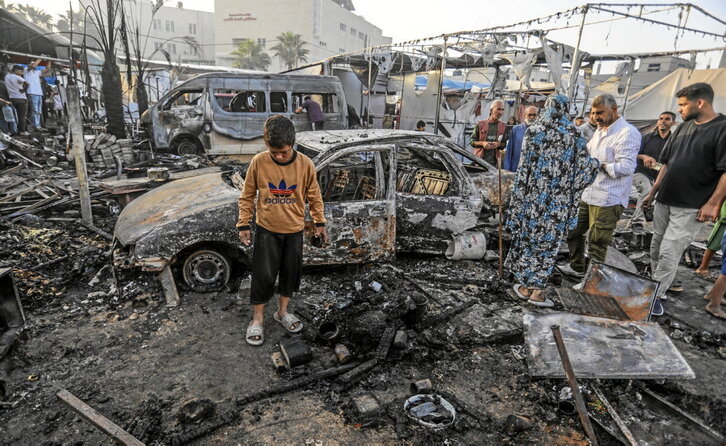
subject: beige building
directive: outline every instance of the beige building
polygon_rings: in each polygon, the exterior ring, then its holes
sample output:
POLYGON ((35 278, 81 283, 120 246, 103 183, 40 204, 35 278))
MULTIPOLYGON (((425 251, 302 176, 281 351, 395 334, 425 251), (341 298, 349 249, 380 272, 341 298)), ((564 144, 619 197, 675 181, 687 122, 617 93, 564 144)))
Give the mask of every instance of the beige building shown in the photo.
MULTIPOLYGON (((127 16, 127 21, 131 29, 135 29, 138 25, 141 35, 141 45, 144 50, 144 57, 156 60, 165 60, 164 56, 157 51, 160 46, 167 52, 173 62, 214 65, 214 13, 184 8, 183 2, 168 2, 169 6, 161 6, 152 19, 152 4, 150 0, 122 0, 127 16), (190 45, 181 39, 187 36, 193 38, 199 46, 190 45)), ((81 7, 92 2, 86 0, 80 0, 81 7)), ((102 8, 105 8, 105 1, 101 0, 102 8)))
POLYGON ((354 13, 354 8, 351 0, 269 0, 265 2, 257 0, 215 0, 215 57, 218 65, 231 66, 236 58, 230 54, 243 39, 250 39, 260 43, 273 60, 267 71, 275 72, 287 69, 285 62, 274 56, 275 52, 271 48, 277 44, 277 36, 288 31, 301 35, 306 44, 304 48, 308 50, 307 62, 314 62, 342 53, 357 50, 369 46, 391 43, 392 38, 383 36, 381 29, 368 22, 362 17, 354 13))

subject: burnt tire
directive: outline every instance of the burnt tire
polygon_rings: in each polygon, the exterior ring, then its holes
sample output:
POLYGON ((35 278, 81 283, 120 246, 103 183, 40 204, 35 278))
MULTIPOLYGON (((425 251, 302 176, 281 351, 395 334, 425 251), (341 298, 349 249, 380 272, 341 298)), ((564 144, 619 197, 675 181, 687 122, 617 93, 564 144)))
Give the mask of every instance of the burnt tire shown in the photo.
POLYGON ((230 260, 224 253, 213 249, 205 249, 192 252, 185 260, 182 267, 182 276, 186 285, 193 291, 214 291, 221 290, 229 282, 232 271, 230 260))
POLYGON ((201 142, 194 138, 188 136, 186 137, 181 137, 174 140, 172 146, 175 153, 181 156, 190 155, 201 155, 203 152, 203 148, 201 142))

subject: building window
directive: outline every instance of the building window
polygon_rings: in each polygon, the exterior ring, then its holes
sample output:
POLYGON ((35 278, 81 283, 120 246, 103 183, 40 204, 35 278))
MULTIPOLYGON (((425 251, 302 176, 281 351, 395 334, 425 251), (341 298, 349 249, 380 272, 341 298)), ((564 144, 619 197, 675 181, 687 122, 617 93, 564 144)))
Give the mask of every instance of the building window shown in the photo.
POLYGON ((161 30, 162 27, 160 19, 154 19, 152 23, 153 29, 154 30, 161 30))
POLYGON ((159 50, 163 45, 161 42, 155 41, 154 44, 155 50, 159 50))
POLYGON ((339 48, 339 53, 346 53, 347 51, 343 48, 339 48))
POLYGON ((174 22, 172 21, 167 20, 166 22, 165 20, 165 30, 168 32, 174 32, 175 30, 174 22))
POLYGON ((354 36, 357 34, 357 30, 355 28, 351 28, 350 30, 350 34, 354 36))
POLYGON ((172 54, 176 54, 176 44, 174 43, 170 43, 168 44, 169 52, 172 54))
POLYGON ((327 47, 327 43, 322 41, 319 41, 319 45, 322 47, 327 47))
POLYGON ((265 47, 266 45, 266 38, 259 38, 258 37, 257 42, 260 46, 265 47))
POLYGON ((189 34, 196 34, 197 32, 196 24, 190 23, 189 26, 189 34))
POLYGON ((358 32, 358 36, 360 39, 364 39, 365 38, 365 34, 362 32, 358 32))
POLYGON ((347 25, 343 23, 340 23, 340 30, 342 31, 346 31, 347 29, 347 25))
POLYGON ((648 64, 647 68, 647 72, 656 72, 660 71, 661 64, 659 63, 655 64, 648 64))

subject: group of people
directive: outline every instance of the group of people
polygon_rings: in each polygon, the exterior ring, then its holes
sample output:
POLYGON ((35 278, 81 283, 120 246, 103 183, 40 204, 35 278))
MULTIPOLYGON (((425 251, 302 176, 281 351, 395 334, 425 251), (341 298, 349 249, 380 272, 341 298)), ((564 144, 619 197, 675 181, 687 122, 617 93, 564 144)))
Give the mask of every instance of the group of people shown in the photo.
POLYGON ((50 113, 60 118, 64 111, 64 103, 61 93, 60 85, 49 85, 43 77, 48 73, 52 66, 52 62, 48 60, 48 64, 40 70, 41 59, 37 59, 27 66, 19 65, 14 65, 9 72, 0 74, 0 106, 3 110, 0 114, 0 131, 11 134, 26 134, 30 130, 44 130, 44 123, 50 113))
MULTIPOLYGON (((513 289, 518 296, 536 306, 550 307, 555 304, 543 294, 546 284, 555 266, 560 244, 566 240, 569 250, 569 264, 556 266, 567 276, 583 279, 587 267, 586 251, 590 260, 604 262, 617 223, 632 197, 638 203, 629 224, 633 231, 642 231, 644 218, 643 210, 653 208, 653 237, 650 249, 652 278, 660 283, 652 314, 664 314, 662 302, 668 298, 667 290, 678 291, 674 280, 681 257, 706 222, 718 220, 726 211, 722 206, 726 193, 726 117, 713 109, 714 91, 708 83, 695 83, 676 92, 678 109, 684 122, 671 131, 675 123, 675 114, 668 110, 660 114, 655 131, 644 136, 620 115, 615 98, 607 93, 594 98, 587 122, 582 116, 578 127, 568 118, 569 100, 565 95, 555 95, 548 98, 540 115, 535 107, 525 109, 525 122, 516 126, 505 136, 504 124, 500 120, 504 107, 500 101, 493 102, 489 119, 479 122, 472 137, 473 152, 494 164, 504 147, 502 167, 516 173, 505 227, 512 237, 512 244, 504 266, 517 278, 513 289)), ((720 307, 726 284, 726 265, 707 297, 706 312, 725 320, 726 315, 720 307)), ((718 224, 709 240, 706 263, 723 242, 723 228, 718 224)), ((698 271, 703 275, 708 266, 701 265, 698 271)))

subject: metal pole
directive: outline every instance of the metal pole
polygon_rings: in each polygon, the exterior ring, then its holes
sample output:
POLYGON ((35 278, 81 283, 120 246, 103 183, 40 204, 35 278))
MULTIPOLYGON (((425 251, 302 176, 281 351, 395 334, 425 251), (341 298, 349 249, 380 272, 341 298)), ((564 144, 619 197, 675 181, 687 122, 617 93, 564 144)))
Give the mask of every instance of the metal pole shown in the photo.
POLYGON ((439 82, 437 87, 436 106, 434 125, 434 134, 438 135, 439 131, 440 111, 442 104, 442 94, 443 88, 444 76, 446 65, 447 37, 444 37, 441 66, 440 69, 440 77, 439 82))
POLYGON ((369 51, 369 56, 368 79, 368 86, 367 107, 366 120, 366 124, 365 128, 369 128, 371 120, 370 100, 372 92, 372 63, 373 65, 372 59, 373 55, 372 52, 372 48, 369 51))
POLYGON ((75 164, 79 187, 79 195, 81 207, 82 221, 89 225, 93 225, 93 220, 91 206, 88 180, 85 157, 85 152, 83 132, 83 127, 80 106, 80 97, 77 84, 67 86, 66 90, 67 94, 67 106, 70 132, 72 136, 72 148, 75 160, 75 164))
POLYGON ((552 325, 551 328, 553 335, 563 366, 566 376, 574 397, 578 414, 585 431, 589 438, 593 446, 597 446, 598 442, 591 423, 590 424, 589 416, 572 367, 564 342, 559 325, 552 325))
POLYGON ((573 56, 572 65, 570 76, 570 84, 568 88, 568 97, 570 97, 572 103, 574 103, 574 99, 573 96, 578 75, 580 64, 578 60, 580 56, 580 45, 585 23, 586 15, 588 10, 588 6, 584 6, 582 12, 582 18, 579 30, 578 37, 575 49, 573 56))
POLYGON ((587 105, 589 97, 590 92, 590 88, 592 76, 592 69, 593 68, 589 67, 584 70, 585 72, 584 76, 585 82, 585 86, 584 99, 582 107, 582 113, 578 113, 587 119, 588 121, 588 117, 583 115, 587 110, 587 105))
POLYGON ((626 86, 625 95, 621 114, 625 119, 626 113, 626 108, 627 104, 633 76, 634 72, 635 59, 631 58, 629 63, 628 70, 628 78, 626 86))

